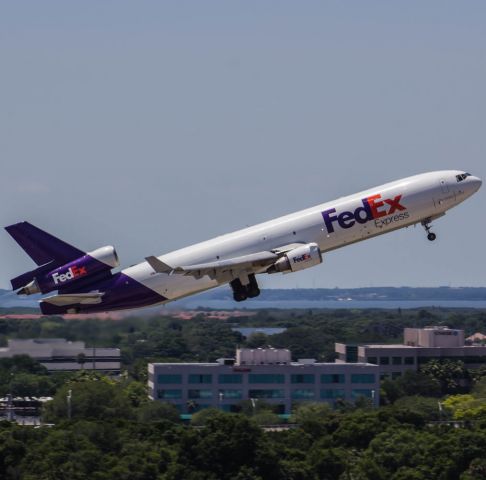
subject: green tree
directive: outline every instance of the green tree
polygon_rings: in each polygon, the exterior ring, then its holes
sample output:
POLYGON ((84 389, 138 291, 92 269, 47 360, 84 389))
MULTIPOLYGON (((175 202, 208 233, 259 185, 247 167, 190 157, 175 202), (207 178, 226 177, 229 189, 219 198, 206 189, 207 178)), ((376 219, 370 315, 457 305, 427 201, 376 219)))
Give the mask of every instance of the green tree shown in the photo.
POLYGON ((344 448, 330 448, 327 440, 325 441, 314 444, 309 453, 306 461, 311 465, 314 473, 320 480, 332 480, 340 478, 340 476, 345 470, 349 454, 344 448))
POLYGON ((440 383, 442 393, 462 393, 465 389, 465 385, 469 380, 469 375, 462 361, 440 360, 431 360, 421 367, 421 372, 440 383))
POLYGON ((45 404, 43 411, 43 418, 48 422, 57 422, 67 418, 68 414, 67 397, 70 389, 72 393, 71 398, 71 418, 76 419, 94 419, 101 420, 113 418, 133 418, 134 413, 129 400, 123 391, 120 385, 114 384, 101 380, 88 380, 80 382, 70 382, 59 389, 53 400, 45 404))
POLYGON ((486 459, 482 458, 475 458, 470 464, 468 469, 461 475, 460 480, 484 480, 486 477, 486 459))
POLYGON ((241 414, 222 414, 212 417, 199 432, 189 432, 183 437, 178 449, 177 462, 181 467, 168 473, 168 480, 187 478, 208 478, 220 480, 227 480, 234 479, 241 471, 242 467, 251 468, 256 476, 264 478, 281 478, 278 458, 260 428, 253 422, 241 414), (201 476, 194 476, 192 472, 199 472, 201 476))
POLYGON ((291 423, 296 423, 307 433, 316 438, 321 436, 335 429, 337 424, 337 415, 327 403, 313 403, 309 402, 300 405, 292 414, 290 420, 291 423))
POLYGON ((124 390, 125 394, 133 407, 138 407, 146 403, 151 402, 148 397, 148 392, 147 385, 140 382, 135 381, 131 381, 124 385, 124 390))
POLYGON ((391 420, 390 416, 383 418, 378 411, 357 410, 357 411, 341 416, 339 420, 338 426, 333 434, 333 438, 337 444, 346 447, 362 449, 366 448, 370 442, 375 436, 389 427, 391 420))
POLYGON ((408 396, 398 399, 394 404, 391 412, 408 411, 413 413, 422 418, 422 422, 439 420, 445 413, 441 415, 438 398, 422 396, 418 395, 408 396))
POLYGON ((402 391, 405 396, 421 395, 424 396, 441 396, 441 385, 439 379, 424 372, 418 372, 408 371, 396 380, 398 386, 402 391))
POLYGON ((444 400, 443 404, 445 408, 453 413, 453 418, 457 420, 471 420, 486 419, 486 397, 482 397, 470 394, 465 394, 463 395, 453 395, 444 400))
POLYGON ((191 424, 195 426, 205 426, 209 422, 215 418, 222 417, 226 417, 226 414, 219 410, 214 408, 205 408, 193 414, 191 418, 191 424))
POLYGON ((400 397, 404 396, 404 392, 401 386, 397 381, 386 378, 381 382, 380 395, 380 404, 385 405, 393 403, 400 397))
POLYGON ((244 345, 248 348, 257 348, 264 347, 269 344, 268 343, 268 336, 265 334, 261 332, 253 332, 247 339, 244 345))
POLYGON ((180 417, 179 412, 175 406, 166 402, 154 401, 150 401, 142 404, 136 411, 138 421, 145 423, 150 423, 155 421, 166 420, 175 423, 180 423, 180 417))
POLYGON ((9 386, 9 390, 13 395, 25 397, 32 396, 46 396, 52 394, 55 387, 52 379, 45 375, 38 375, 20 372, 12 376, 9 386))
POLYGON ((22 462, 23 472, 22 479, 29 480, 49 479, 56 480, 63 480, 67 478, 78 480, 82 480, 93 477, 94 473, 99 470, 102 459, 102 451, 85 436, 70 429, 53 429, 41 443, 32 447, 22 462))
POLYGON ((280 417, 276 414, 269 411, 265 411, 258 413, 253 416, 252 419, 255 423, 262 426, 269 425, 277 425, 282 423, 280 417))
POLYGON ((18 427, 12 425, 8 422, 0 422, 0 478, 18 478, 18 466, 25 455, 27 451, 26 445, 21 441, 15 438, 18 427))
POLYGON ((14 374, 19 372, 44 375, 48 373, 47 369, 37 361, 27 355, 21 354, 23 355, 15 355, 11 358, 4 358, 0 359, 0 369, 7 370, 14 374))

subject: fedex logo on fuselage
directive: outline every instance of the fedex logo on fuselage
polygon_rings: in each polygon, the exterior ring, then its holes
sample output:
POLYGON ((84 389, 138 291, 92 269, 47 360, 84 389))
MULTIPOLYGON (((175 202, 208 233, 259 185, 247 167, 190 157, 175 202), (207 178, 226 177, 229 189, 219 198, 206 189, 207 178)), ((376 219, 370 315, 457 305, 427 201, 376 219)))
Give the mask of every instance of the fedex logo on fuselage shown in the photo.
POLYGON ((65 273, 61 273, 57 272, 51 275, 55 285, 77 278, 82 276, 87 275, 86 267, 73 266, 68 269, 65 273))
POLYGON ((378 194, 362 199, 362 206, 360 206, 353 211, 342 211, 339 215, 335 215, 337 209, 330 209, 322 212, 322 214, 328 233, 334 233, 334 223, 336 222, 341 228, 346 229, 350 228, 357 223, 364 224, 369 221, 378 219, 382 217, 392 215, 397 212, 407 210, 400 202, 402 195, 398 195, 391 199, 382 199, 381 195, 378 194))

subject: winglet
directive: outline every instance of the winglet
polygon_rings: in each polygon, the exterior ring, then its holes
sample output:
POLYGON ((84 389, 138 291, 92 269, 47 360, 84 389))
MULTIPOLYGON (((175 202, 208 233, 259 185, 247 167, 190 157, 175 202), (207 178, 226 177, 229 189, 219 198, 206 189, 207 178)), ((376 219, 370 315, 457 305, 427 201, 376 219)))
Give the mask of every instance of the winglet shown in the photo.
POLYGON ((175 270, 174 269, 174 268, 166 264, 154 256, 150 256, 145 258, 145 259, 150 265, 154 270, 155 272, 160 273, 169 273, 175 270))

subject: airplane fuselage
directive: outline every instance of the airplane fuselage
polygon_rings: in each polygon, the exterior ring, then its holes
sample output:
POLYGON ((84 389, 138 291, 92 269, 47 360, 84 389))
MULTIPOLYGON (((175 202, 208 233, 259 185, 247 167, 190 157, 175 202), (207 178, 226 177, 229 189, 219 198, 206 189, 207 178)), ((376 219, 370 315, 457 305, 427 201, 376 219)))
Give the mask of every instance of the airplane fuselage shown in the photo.
POLYGON ((22 288, 18 293, 48 292, 58 288, 59 295, 42 299, 41 309, 44 314, 70 313, 87 313, 141 307, 165 303, 230 282, 236 301, 256 296, 260 293, 254 275, 269 273, 298 271, 321 263, 323 254, 344 246, 416 224, 423 224, 431 241, 436 235, 430 231, 430 222, 444 215, 447 211, 465 200, 480 188, 482 180, 464 172, 452 170, 425 173, 392 182, 190 246, 156 257, 148 257, 145 261, 114 274, 109 271, 119 263, 114 247, 103 247, 79 257, 83 252, 25 222, 7 227, 9 232, 39 266, 36 270, 24 274, 11 281, 14 289, 22 288), (50 264, 57 268, 49 271, 50 264))
MULTIPOLYGON (((272 220, 162 255, 158 258, 168 265, 190 265, 226 259, 259 251, 271 250, 282 245, 298 243, 316 243, 323 254, 338 248, 401 228, 437 218, 472 195, 479 187, 480 181, 470 176, 458 182, 456 176, 464 173, 460 171, 441 171, 422 174, 389 183, 272 220)), ((219 286, 221 283, 206 276, 199 279, 183 275, 155 272, 147 261, 122 270, 122 275, 142 285, 159 296, 153 303, 163 303, 219 286)))

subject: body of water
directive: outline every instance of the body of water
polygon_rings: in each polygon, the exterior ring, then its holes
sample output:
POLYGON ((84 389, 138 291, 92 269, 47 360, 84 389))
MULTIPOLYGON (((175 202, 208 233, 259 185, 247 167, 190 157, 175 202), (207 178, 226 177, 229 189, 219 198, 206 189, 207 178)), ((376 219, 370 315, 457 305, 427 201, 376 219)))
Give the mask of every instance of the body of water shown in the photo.
POLYGON ((430 300, 410 301, 405 300, 363 301, 348 300, 344 301, 332 300, 312 301, 308 300, 270 301, 259 300, 255 301, 250 300, 240 303, 235 302, 231 300, 191 300, 185 299, 182 306, 186 309, 195 309, 199 307, 224 310, 241 309, 399 309, 412 309, 429 307, 446 308, 471 308, 486 309, 486 301, 449 300, 430 300))

